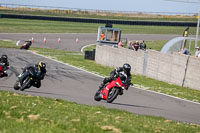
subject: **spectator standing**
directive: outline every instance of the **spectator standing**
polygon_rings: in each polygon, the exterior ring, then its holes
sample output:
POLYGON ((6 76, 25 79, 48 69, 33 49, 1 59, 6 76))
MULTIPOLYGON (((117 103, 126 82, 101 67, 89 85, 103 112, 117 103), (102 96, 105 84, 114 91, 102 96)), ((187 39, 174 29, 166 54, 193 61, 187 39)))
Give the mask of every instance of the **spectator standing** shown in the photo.
POLYGON ((118 47, 123 47, 123 44, 121 40, 118 44, 118 47))
POLYGON ((187 55, 191 55, 190 51, 186 48, 185 47, 183 44, 182 48, 181 53, 187 55))
POLYGON ((133 49, 132 42, 130 40, 128 43, 128 49, 134 50, 133 49))
POLYGON ((132 42, 131 44, 132 50, 135 50, 135 47, 134 47, 136 44, 136 42, 132 42))
POLYGON ((134 50, 137 51, 139 48, 139 41, 135 41, 137 42, 132 46, 134 46, 134 50))
POLYGON ((198 57, 199 59, 200 55, 200 51, 198 46, 194 49, 196 49, 195 56, 196 57, 198 57))
POLYGON ((103 31, 101 35, 101 40, 104 40, 105 38, 105 33, 103 31))
POLYGON ((139 49, 146 50, 146 45, 144 40, 140 43, 139 48, 141 48, 139 49))

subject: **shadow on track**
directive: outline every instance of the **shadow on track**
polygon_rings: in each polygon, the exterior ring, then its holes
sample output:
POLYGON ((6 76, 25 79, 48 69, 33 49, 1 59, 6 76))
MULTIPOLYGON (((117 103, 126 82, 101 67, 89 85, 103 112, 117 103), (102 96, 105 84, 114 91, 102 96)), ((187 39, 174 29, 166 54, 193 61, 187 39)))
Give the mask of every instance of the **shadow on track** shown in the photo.
POLYGON ((22 91, 25 92, 26 92, 38 94, 44 94, 51 95, 64 96, 70 96, 68 95, 59 94, 46 92, 35 91, 27 90, 22 91))
POLYGON ((159 109, 161 108, 150 107, 137 105, 128 104, 118 103, 110 103, 113 104, 121 106, 127 106, 131 107, 144 108, 148 108, 155 109, 159 109))
POLYGON ((9 69, 12 73, 10 74, 14 73, 16 77, 19 75, 19 72, 17 71, 18 70, 13 67, 11 65, 9 69))

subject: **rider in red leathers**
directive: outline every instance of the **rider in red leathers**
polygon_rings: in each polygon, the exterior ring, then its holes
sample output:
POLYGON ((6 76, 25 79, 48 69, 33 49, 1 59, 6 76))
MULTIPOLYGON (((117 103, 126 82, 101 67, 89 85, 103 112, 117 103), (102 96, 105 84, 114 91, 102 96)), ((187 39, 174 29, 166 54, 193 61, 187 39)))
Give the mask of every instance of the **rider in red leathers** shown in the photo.
MULTIPOLYGON (((105 84, 108 84, 106 83, 110 82, 116 78, 120 75, 124 75, 123 76, 125 79, 125 83, 127 84, 127 88, 124 88, 128 90, 128 88, 131 84, 131 79, 132 77, 130 72, 131 70, 131 66, 128 64, 126 63, 122 66, 124 67, 119 67, 114 70, 110 73, 110 77, 105 77, 102 84, 98 87, 101 88, 103 88, 105 84)), ((121 95, 123 94, 123 90, 120 94, 121 95)), ((103 97, 102 95, 101 97, 103 97)))
POLYGON ((4 77, 8 76, 8 75, 6 71, 7 70, 9 69, 9 64, 7 55, 3 54, 0 59, 0 63, 3 67, 3 75, 0 76, 6 76, 4 77))

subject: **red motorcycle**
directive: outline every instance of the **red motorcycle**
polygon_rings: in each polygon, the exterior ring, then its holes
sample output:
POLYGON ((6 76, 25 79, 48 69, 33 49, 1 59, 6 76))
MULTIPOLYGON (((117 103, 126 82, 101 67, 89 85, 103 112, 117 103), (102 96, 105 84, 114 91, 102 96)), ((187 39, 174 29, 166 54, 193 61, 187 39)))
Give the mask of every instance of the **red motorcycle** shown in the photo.
MULTIPOLYGON (((7 77, 8 76, 7 72, 6 73, 5 68, 3 64, 1 62, 0 65, 0 77, 2 78, 3 77, 7 77)), ((7 67, 6 67, 6 70, 9 68, 7 67)))
POLYGON ((107 101, 108 103, 112 103, 117 97, 118 95, 122 94, 124 89, 127 89, 127 84, 125 84, 125 80, 122 80, 125 78, 122 76, 118 76, 118 78, 113 80, 109 83, 104 86, 104 87, 99 89, 96 93, 94 97, 95 100, 98 101, 102 100, 102 99, 107 101), (102 97, 103 95, 103 99, 102 97))
POLYGON ((3 66, 0 62, 0 77, 3 76, 4 73, 3 66))
POLYGON ((32 41, 25 41, 25 42, 21 47, 20 49, 23 49, 28 50, 32 44, 32 41))

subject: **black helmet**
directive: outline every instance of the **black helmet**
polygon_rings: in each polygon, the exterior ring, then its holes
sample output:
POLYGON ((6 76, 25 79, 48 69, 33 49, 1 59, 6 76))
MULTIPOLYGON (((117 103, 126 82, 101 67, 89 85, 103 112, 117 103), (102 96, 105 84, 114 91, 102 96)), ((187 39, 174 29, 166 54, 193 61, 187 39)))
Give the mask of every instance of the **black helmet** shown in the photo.
POLYGON ((2 63, 6 63, 8 58, 7 55, 6 56, 5 54, 1 56, 1 59, 2 63))
POLYGON ((40 61, 38 65, 39 70, 41 70, 41 71, 46 69, 46 64, 41 61, 40 61))
POLYGON ((126 62, 123 66, 123 69, 126 74, 130 74, 131 68, 131 66, 127 63, 126 62))

